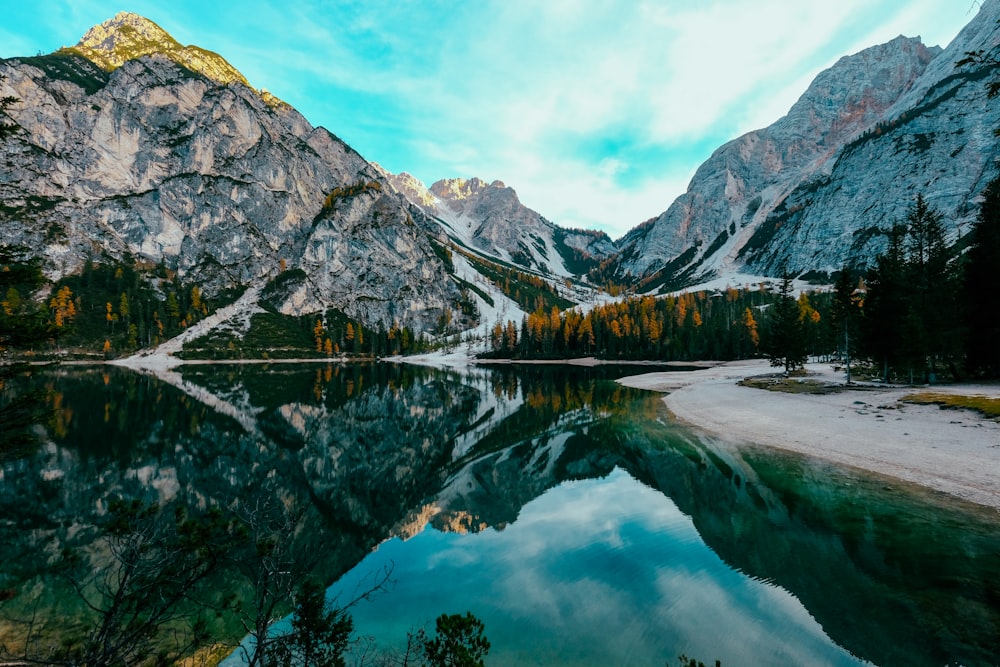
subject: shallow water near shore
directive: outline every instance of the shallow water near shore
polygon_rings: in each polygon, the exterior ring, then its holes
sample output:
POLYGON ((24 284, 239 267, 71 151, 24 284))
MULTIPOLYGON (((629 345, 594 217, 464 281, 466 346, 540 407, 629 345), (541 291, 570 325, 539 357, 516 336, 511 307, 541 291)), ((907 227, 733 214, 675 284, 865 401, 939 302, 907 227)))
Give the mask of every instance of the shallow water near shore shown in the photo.
MULTIPOLYGON (((30 455, 4 462, 0 488, 0 549, 11 555, 0 570, 0 588, 19 593, 2 610, 9 616, 36 603, 48 604, 53 629, 61 613, 81 622, 84 615, 28 555, 84 543, 108 498, 120 494, 225 507, 269 473, 282 495, 310 507, 300 547, 321 555, 313 573, 330 585, 330 596, 343 602, 375 573, 391 570, 392 585, 352 609, 357 629, 384 651, 401 650, 408 631, 431 626, 437 614, 471 611, 484 621, 492 647, 486 664, 592 665, 663 664, 682 654, 723 665, 990 664, 1000 652, 1000 521, 996 513, 804 457, 733 446, 674 425, 657 395, 618 386, 612 380, 631 369, 538 367, 435 371, 415 366, 377 365, 181 368, 166 381, 116 368, 41 369, 19 382, 47 390, 56 413, 40 448, 30 455)), ((222 618, 213 629, 220 641, 238 641, 238 624, 222 618)), ((231 580, 232 591, 245 595, 245 584, 231 580)))

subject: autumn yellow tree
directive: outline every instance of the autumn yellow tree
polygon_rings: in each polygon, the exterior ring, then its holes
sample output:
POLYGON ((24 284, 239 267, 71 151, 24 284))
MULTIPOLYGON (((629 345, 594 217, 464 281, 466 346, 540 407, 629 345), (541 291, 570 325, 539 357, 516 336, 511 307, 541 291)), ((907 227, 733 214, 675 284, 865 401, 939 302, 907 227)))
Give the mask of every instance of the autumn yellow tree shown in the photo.
POLYGON ((518 329, 514 321, 508 320, 505 330, 504 337, 504 341, 506 348, 512 351, 517 348, 518 338, 518 329))
POLYGON ((502 349, 504 344, 504 327, 498 320, 494 325, 491 331, 490 341, 491 349, 494 351, 498 351, 502 349))
POLYGON ((323 339, 326 332, 321 320, 317 320, 313 329, 316 352, 323 352, 323 339))
POLYGON ((352 323, 348 322, 346 326, 345 333, 345 341, 349 343, 353 342, 355 338, 355 331, 352 323))
POLYGON ((760 339, 756 321, 753 315, 751 308, 747 307, 744 312, 742 320, 742 325, 746 333, 747 338, 751 344, 755 353, 758 348, 760 343, 760 339))
POLYGON ((191 288, 191 307, 196 313, 200 312, 203 314, 207 314, 207 307, 202 298, 202 290, 196 285, 191 288))
POLYGON ((62 286, 50 300, 49 306, 53 313, 54 324, 57 328, 61 328, 75 317, 76 313, 76 308, 73 299, 71 289, 67 286, 62 286))

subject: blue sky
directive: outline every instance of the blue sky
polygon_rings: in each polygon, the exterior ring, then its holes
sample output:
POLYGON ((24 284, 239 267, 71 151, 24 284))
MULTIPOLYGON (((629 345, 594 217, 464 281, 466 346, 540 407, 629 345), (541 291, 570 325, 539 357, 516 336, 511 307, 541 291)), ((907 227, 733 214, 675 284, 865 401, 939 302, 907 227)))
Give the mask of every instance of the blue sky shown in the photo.
POLYGON ((516 190, 523 202, 560 225, 603 229, 615 237, 664 210, 685 189, 696 168, 722 143, 782 117, 817 74, 841 57, 899 36, 921 36, 926 44, 946 46, 979 9, 975 0, 846 0, 818 3, 787 0, 634 0, 630 3, 596 0, 362 0, 242 0, 238 2, 194 0, 35 0, 6 6, 0 32, 0 58, 45 53, 76 43, 86 30, 124 10, 151 18, 183 44, 193 44, 221 53, 258 88, 264 88, 298 108, 312 124, 325 126, 372 160, 395 172, 408 171, 428 184, 441 178, 476 176, 501 180, 516 190))

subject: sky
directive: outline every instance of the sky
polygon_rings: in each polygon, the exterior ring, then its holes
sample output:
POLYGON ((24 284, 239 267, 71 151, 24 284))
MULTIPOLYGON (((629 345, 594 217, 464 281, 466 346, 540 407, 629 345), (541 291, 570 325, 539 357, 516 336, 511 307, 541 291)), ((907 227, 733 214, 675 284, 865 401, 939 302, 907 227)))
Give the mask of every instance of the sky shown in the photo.
POLYGON ((326 127, 361 153, 392 172, 409 172, 428 185, 442 178, 498 179, 516 190, 522 202, 561 226, 604 230, 614 238, 663 211, 685 190, 697 167, 725 142, 783 117, 816 75, 842 57, 902 35, 921 36, 925 44, 946 46, 979 10, 977 0, 841 0, 815 3, 796 0, 484 0, 212 0, 33 0, 29 3, 3 0, 0 57, 30 56, 74 45, 89 28, 127 10, 155 21, 180 42, 219 52, 255 85, 296 107, 313 125, 326 127))

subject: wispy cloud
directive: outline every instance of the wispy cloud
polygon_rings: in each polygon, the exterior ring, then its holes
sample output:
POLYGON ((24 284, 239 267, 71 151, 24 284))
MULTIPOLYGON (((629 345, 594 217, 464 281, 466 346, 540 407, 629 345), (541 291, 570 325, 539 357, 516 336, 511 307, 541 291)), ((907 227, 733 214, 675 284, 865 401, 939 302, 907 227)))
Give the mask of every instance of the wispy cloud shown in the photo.
MULTIPOLYGON (((947 43, 972 16, 972 4, 927 0, 843 0, 838 3, 789 3, 784 0, 710 0, 693 4, 669 0, 648 0, 628 5, 602 0, 517 0, 457 3, 440 0, 401 3, 394 0, 209 3, 177 0, 168 13, 152 0, 135 0, 131 10, 146 14, 181 40, 221 52, 257 86, 267 88, 299 108, 312 123, 328 127, 368 157, 395 171, 407 170, 424 180, 473 175, 501 179, 517 189, 523 200, 559 224, 601 227, 616 235, 667 208, 702 161, 724 141, 778 120, 802 93, 814 75, 843 56, 903 34, 923 34, 927 43, 947 43)), ((29 10, 12 10, 0 30, 4 57, 50 50, 75 41, 88 27, 120 11, 116 0, 40 0, 29 10)))

